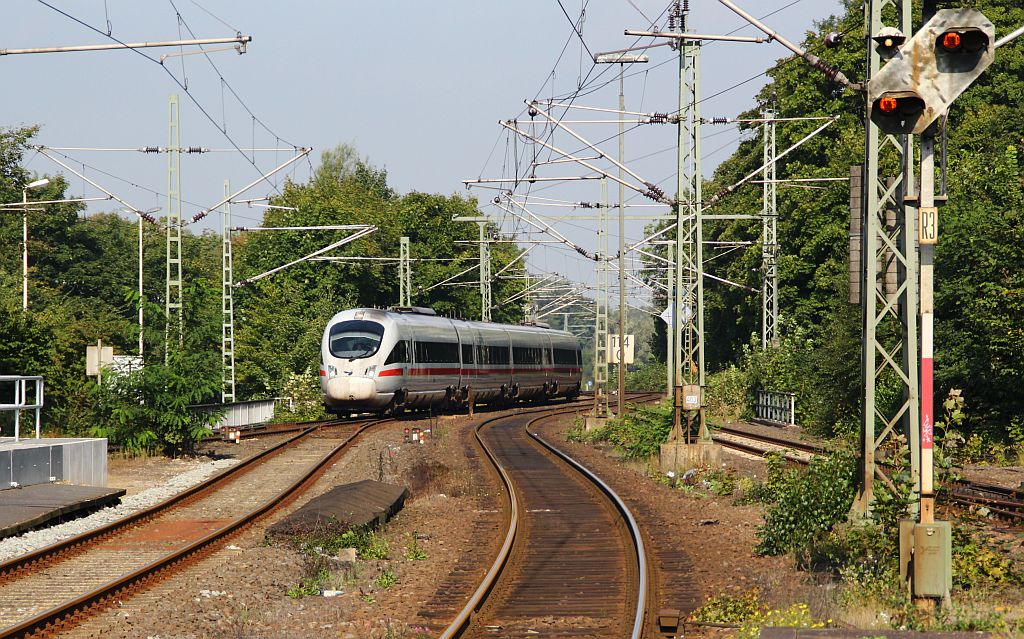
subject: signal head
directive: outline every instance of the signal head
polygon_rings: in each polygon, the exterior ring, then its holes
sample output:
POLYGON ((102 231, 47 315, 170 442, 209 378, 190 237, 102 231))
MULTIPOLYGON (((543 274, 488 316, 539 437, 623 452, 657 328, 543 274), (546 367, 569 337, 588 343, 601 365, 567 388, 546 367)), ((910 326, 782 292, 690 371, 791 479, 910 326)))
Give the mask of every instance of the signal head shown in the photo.
POLYGON ((883 131, 890 134, 920 134, 945 112, 956 98, 971 85, 994 60, 995 25, 976 9, 941 9, 908 40, 893 28, 882 29, 873 39, 879 43, 880 53, 891 58, 867 84, 867 103, 872 121, 883 131), (897 50, 885 47, 901 42, 900 37, 907 41, 897 50))
POLYGON ((888 51, 893 51, 899 48, 905 43, 907 38, 905 34, 897 28, 886 26, 881 29, 878 34, 874 35, 872 38, 877 44, 880 49, 888 51))
POLYGON ((969 72, 977 67, 983 58, 990 52, 991 42, 989 35, 980 28, 973 26, 946 29, 936 37, 935 56, 937 68, 941 71, 950 72, 969 72))
POLYGON ((891 134, 901 134, 913 131, 925 107, 924 99, 911 91, 885 93, 877 98, 871 105, 871 119, 883 132, 891 134))

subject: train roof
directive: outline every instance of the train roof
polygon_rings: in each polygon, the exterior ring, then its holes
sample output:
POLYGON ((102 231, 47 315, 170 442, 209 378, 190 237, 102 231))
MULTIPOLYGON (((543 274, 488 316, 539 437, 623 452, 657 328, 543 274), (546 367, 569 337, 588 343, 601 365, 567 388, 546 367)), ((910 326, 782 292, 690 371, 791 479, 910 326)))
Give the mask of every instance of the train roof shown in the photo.
POLYGON ((541 322, 524 322, 520 324, 509 324, 468 320, 452 317, 445 317, 437 314, 435 310, 425 307, 391 307, 387 309, 365 308, 348 309, 342 312, 372 311, 376 314, 383 314, 393 316, 416 316, 423 319, 428 318, 439 321, 451 321, 477 328, 498 328, 524 330, 539 329, 552 334, 571 337, 577 339, 571 332, 551 328, 548 324, 541 322))

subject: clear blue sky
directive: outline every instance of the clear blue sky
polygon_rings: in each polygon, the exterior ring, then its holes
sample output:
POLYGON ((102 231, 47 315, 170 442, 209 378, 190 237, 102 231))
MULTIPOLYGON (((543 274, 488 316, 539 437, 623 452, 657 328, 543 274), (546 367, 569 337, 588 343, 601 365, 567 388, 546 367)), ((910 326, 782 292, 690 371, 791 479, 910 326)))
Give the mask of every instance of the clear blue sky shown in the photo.
MULTIPOLYGON (((461 179, 499 176, 503 169, 506 139, 496 121, 521 116, 524 99, 569 94, 590 71, 590 61, 557 0, 402 2, 309 1, 305 2, 228 2, 224 0, 173 0, 185 23, 180 25, 171 1, 88 0, 48 2, 102 31, 94 32, 35 0, 6 0, 0 25, 0 49, 111 42, 105 35, 109 18, 113 36, 127 42, 190 38, 186 25, 200 38, 231 36, 237 30, 254 38, 246 54, 219 52, 210 56, 232 88, 272 133, 254 122, 202 56, 168 58, 163 67, 131 51, 0 56, 6 94, 0 108, 0 125, 41 124, 40 142, 49 146, 102 147, 162 146, 167 144, 167 98, 172 91, 181 94, 182 145, 230 148, 221 126, 238 146, 312 145, 314 167, 323 149, 348 141, 373 163, 387 168, 391 185, 399 191, 464 192, 461 179), (214 120, 212 124, 166 72, 183 79, 183 63, 189 91, 214 120)), ((669 3, 649 0, 561 0, 573 21, 586 6, 582 35, 592 53, 631 46, 622 29, 646 29, 669 3)), ((144 188, 86 169, 89 176, 142 209, 165 205, 164 199, 148 191, 166 192, 166 155, 69 152, 72 157, 144 188)), ((259 176, 253 166, 237 152, 182 157, 183 193, 186 217, 220 199, 225 177, 238 187, 259 176)), ((703 96, 710 96, 754 76, 788 53, 779 44, 716 44, 703 50, 703 96)), ((669 112, 676 110, 677 74, 671 50, 652 49, 646 71, 627 78, 627 109, 669 112)), ((839 9, 839 0, 744 0, 741 4, 759 17, 779 10, 766 21, 797 42, 814 23, 839 9)), ((634 165, 654 183, 674 175, 674 152, 659 152, 675 143, 672 127, 645 129, 627 138, 627 157, 656 154, 634 165)), ((758 34, 714 0, 691 0, 691 27, 696 32, 758 34)), ((764 84, 760 78, 703 103, 703 115, 735 116, 753 105, 752 95, 764 84)), ((588 281, 592 264, 567 259, 551 247, 535 250, 534 266, 588 281)), ((706 172, 735 148, 738 133, 707 129, 706 172)), ((616 81, 576 102, 613 109, 618 103, 616 81)), ((593 223, 584 222, 561 229, 590 247, 593 223)), ((548 197, 597 199, 596 185, 588 197, 570 188, 547 190, 548 197)), ((256 224, 261 210, 235 206, 237 224, 256 224)), ((265 170, 288 157, 283 153, 256 154, 256 164, 265 170)), ((35 157, 29 167, 42 174, 59 170, 45 158, 35 157)), ((608 133, 581 125, 579 132, 596 140, 608 133)), ((311 168, 303 161, 294 176, 304 180, 311 168)), ((562 165, 548 175, 582 173, 562 165)), ((71 178, 74 194, 83 194, 83 181, 71 178)), ((265 184, 250 191, 249 198, 268 194, 265 184)), ((638 237, 643 224, 630 226, 626 236, 638 237)), ((173 50, 142 50, 154 59, 173 50)), ((218 228, 216 215, 200 228, 218 228)), ((615 77, 609 67, 598 86, 615 77)), ((492 192, 471 191, 487 201, 492 192)))

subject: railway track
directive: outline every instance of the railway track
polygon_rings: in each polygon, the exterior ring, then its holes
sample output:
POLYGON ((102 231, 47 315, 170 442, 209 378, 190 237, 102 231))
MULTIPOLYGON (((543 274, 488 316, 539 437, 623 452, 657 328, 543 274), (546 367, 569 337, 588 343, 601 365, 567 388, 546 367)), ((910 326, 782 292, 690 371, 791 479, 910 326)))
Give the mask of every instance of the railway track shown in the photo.
MULTIPOLYGON (((1024 490, 1003 487, 976 481, 962 479, 945 482, 939 493, 940 497, 952 503, 967 507, 983 507, 999 518, 1019 523, 1024 522, 1024 490)), ((770 448, 760 447, 740 441, 723 439, 715 439, 723 446, 751 454, 759 455, 788 448, 810 456, 823 454, 826 449, 820 445, 774 437, 760 433, 754 433, 731 427, 722 427, 718 431, 738 438, 742 438, 768 444, 770 448)), ((797 463, 806 464, 810 458, 801 456, 787 455, 787 459, 797 463)))
POLYGON ((543 415, 521 414, 486 419, 475 430, 480 449, 501 476, 508 505, 504 542, 497 557, 464 606, 440 637, 514 637, 567 636, 616 638, 642 636, 648 586, 645 551, 639 529, 625 505, 605 484, 568 457, 558 452, 528 430, 538 421, 579 409, 546 411, 543 415))
POLYGON ((0 564, 0 638, 52 634, 107 606, 113 599, 145 588, 147 583, 200 558, 207 549, 295 498, 315 481, 367 428, 386 420, 365 420, 352 423, 326 437, 313 425, 273 447, 164 502, 109 525, 0 564))
MULTIPOLYGON (((240 439, 248 439, 301 432, 307 428, 314 427, 320 427, 341 425, 353 423, 361 423, 370 418, 342 418, 329 420, 305 422, 290 422, 259 424, 237 429, 240 439)), ((210 443, 224 441, 228 441, 227 434, 233 429, 225 429, 219 434, 204 438, 202 443, 210 443)))

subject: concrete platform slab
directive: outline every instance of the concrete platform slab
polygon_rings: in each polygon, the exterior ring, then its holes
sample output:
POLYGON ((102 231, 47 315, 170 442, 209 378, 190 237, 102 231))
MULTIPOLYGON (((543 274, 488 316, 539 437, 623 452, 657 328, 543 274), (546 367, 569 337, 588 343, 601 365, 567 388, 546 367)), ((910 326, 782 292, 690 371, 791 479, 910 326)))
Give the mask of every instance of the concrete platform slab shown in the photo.
POLYGON ((406 487, 369 480, 338 486, 315 498, 293 513, 270 528, 269 533, 277 535, 288 535, 306 533, 328 525, 336 524, 345 529, 363 526, 375 527, 384 523, 402 508, 410 492, 406 487))
POLYGON ((15 440, 9 437, 0 438, 0 488, 6 488, 12 485, 26 486, 36 484, 45 484, 57 481, 90 486, 105 486, 107 481, 107 440, 103 438, 48 438, 15 440))
POLYGON ((16 489, 0 490, 0 538, 9 537, 23 532, 87 514, 100 508, 116 504, 126 494, 126 490, 103 487, 54 484, 38 484, 16 489))

